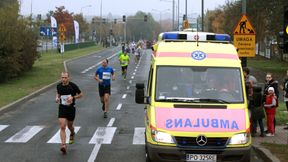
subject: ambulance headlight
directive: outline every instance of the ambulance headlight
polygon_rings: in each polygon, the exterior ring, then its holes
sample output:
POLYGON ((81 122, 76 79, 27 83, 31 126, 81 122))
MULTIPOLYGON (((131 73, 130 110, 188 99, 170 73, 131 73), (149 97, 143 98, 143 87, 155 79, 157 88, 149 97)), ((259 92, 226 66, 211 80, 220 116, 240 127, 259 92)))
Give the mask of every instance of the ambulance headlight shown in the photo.
POLYGON ((240 133, 242 134, 237 134, 231 137, 230 142, 229 140, 229 144, 233 145, 237 145, 244 144, 248 143, 249 139, 249 135, 246 133, 240 133))
POLYGON ((173 144, 175 143, 173 137, 169 134, 167 133, 154 130, 152 130, 151 134, 154 141, 157 142, 164 143, 173 144))

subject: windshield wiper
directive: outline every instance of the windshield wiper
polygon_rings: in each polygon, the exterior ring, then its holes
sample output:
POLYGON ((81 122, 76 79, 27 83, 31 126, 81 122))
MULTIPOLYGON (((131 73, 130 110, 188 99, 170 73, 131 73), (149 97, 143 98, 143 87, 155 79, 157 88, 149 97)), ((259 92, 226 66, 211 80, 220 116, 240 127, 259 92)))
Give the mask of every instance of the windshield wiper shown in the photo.
POLYGON ((158 99, 157 101, 163 102, 167 101, 165 102, 185 102, 194 103, 198 103, 200 102, 200 98, 188 98, 174 97, 167 97, 164 99, 158 99))
POLYGON ((215 103, 222 103, 229 104, 230 102, 220 99, 212 99, 208 98, 206 99, 200 99, 200 102, 215 103))

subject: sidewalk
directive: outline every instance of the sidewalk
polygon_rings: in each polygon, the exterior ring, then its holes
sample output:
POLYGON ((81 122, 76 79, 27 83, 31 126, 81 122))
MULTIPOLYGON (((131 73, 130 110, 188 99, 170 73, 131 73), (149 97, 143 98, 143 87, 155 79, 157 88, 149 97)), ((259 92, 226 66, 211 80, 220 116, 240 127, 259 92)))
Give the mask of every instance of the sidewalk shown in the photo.
POLYGON ((257 153, 259 153, 263 158, 265 162, 267 161, 272 162, 280 162, 280 160, 276 157, 267 149, 262 146, 261 147, 261 143, 265 143, 282 144, 288 144, 288 130, 286 129, 282 129, 287 126, 276 126, 276 132, 274 137, 260 137, 259 134, 259 130, 255 137, 252 137, 252 143, 253 147, 257 153))

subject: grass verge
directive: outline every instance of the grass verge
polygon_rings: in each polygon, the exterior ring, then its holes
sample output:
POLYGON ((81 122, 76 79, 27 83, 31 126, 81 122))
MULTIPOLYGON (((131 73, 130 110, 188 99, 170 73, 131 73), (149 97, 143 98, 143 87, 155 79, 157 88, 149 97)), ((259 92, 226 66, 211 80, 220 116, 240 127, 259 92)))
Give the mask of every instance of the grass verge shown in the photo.
POLYGON ((51 51, 47 53, 42 53, 40 58, 35 62, 31 71, 25 73, 20 77, 11 80, 5 83, 0 84, 0 98, 1 98, 0 103, 0 107, 4 106, 25 96, 37 90, 58 80, 60 73, 64 70, 63 61, 74 58, 87 55, 100 50, 102 48, 98 46, 93 47, 85 48, 66 52, 62 55, 55 51, 51 51))

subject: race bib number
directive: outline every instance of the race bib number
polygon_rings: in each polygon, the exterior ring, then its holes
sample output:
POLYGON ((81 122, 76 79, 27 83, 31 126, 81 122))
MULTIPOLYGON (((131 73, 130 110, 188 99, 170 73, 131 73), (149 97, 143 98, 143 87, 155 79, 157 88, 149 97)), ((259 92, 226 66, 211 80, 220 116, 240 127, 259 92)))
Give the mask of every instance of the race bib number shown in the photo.
POLYGON ((69 105, 72 103, 68 103, 68 98, 72 96, 70 95, 63 95, 59 98, 61 98, 61 104, 64 105, 69 105))
POLYGON ((110 79, 111 77, 111 73, 109 72, 103 72, 103 76, 102 79, 110 79))

